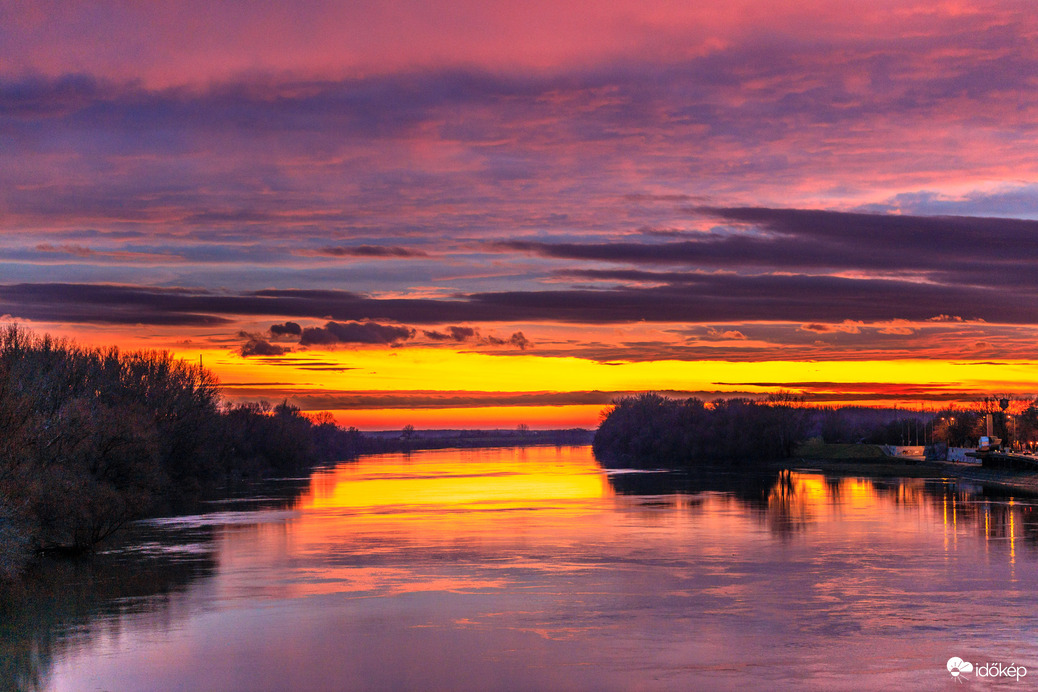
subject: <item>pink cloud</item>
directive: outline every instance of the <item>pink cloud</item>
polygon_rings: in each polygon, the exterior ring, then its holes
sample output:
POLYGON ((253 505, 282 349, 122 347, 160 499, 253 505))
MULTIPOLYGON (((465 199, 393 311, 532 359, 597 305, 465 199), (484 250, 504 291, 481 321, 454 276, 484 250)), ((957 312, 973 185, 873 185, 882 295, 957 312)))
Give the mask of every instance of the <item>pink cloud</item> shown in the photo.
MULTIPOLYGON (((32 72, 55 75, 75 70, 104 74, 116 79, 142 78, 151 87, 187 83, 201 84, 254 73, 313 75, 332 78, 417 68, 480 65, 495 70, 555 69, 563 65, 582 67, 637 57, 665 60, 696 58, 740 44, 761 46, 782 41, 853 43, 869 37, 892 51, 890 36, 931 36, 963 31, 963 49, 968 51, 970 35, 962 29, 993 31, 1006 26, 1033 26, 1033 14, 1010 3, 871 2, 848 11, 844 2, 779 0, 700 3, 666 0, 651 3, 623 0, 597 5, 534 0, 521 4, 475 0, 403 0, 399 2, 369 3, 316 0, 243 8, 240 3, 191 0, 174 3, 141 2, 86 5, 45 0, 3 10, 1 36, 10 47, 8 74, 32 72)), ((868 80, 850 74, 842 81, 852 89, 868 89, 868 80)), ((934 59, 920 59, 912 65, 919 70, 942 67, 934 59)), ((771 80, 764 75, 749 84, 767 86, 771 80)))

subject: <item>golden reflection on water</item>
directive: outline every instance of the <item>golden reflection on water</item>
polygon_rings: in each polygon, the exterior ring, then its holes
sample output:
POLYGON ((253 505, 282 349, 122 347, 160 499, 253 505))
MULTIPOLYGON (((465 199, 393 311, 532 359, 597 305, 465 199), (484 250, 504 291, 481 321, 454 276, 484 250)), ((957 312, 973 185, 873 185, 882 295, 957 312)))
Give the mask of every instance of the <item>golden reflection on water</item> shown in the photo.
POLYGON ((599 499, 612 493, 600 468, 582 447, 534 447, 479 450, 461 453, 454 449, 420 453, 420 464, 407 454, 386 455, 344 464, 314 474, 309 491, 296 503, 300 510, 329 509, 388 509, 402 512, 412 510, 418 505, 434 505, 472 509, 491 509, 526 508, 549 501, 599 499))
POLYGON ((237 592, 250 599, 260 592, 267 598, 299 598, 330 593, 386 597, 425 592, 464 594, 492 590, 504 591, 514 584, 497 573, 523 570, 562 575, 575 567, 562 553, 546 555, 535 547, 551 539, 558 545, 579 544, 602 529, 585 516, 601 511, 601 503, 614 495, 606 475, 584 447, 534 447, 493 449, 424 451, 416 454, 386 454, 344 463, 314 473, 309 487, 294 504, 293 516, 283 523, 225 527, 219 532, 221 562, 232 576, 280 565, 277 579, 258 588, 246 588, 237 578, 223 580, 226 598, 234 599, 237 592))

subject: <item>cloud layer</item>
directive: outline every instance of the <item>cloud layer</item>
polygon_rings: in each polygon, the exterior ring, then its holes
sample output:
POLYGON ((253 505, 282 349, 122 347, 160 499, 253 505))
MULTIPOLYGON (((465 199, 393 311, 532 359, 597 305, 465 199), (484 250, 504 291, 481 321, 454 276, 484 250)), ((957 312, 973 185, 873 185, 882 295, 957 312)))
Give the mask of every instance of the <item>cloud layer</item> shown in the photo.
MULTIPOLYGON (((302 3, 241 12, 235 3, 135 4, 114 12, 98 6, 0 3, 0 313, 65 333, 131 335, 152 344, 201 343, 266 363, 302 363, 306 351, 421 348, 619 361, 1037 357, 1038 169, 1038 16, 1029 3, 1014 0, 932 3, 878 0, 850 11, 837 1, 615 2, 589 13, 579 5, 535 1, 522 12, 497 2, 302 3)), ((304 367, 343 369, 334 359, 304 367)))
MULTIPOLYGON (((491 322, 542 322, 604 324, 635 322, 733 323, 753 321, 798 322, 819 333, 848 330, 825 325, 885 321, 921 322, 945 316, 1005 324, 1033 324, 1038 305, 1038 279, 1032 269, 1038 261, 1038 221, 971 217, 929 217, 765 208, 695 209, 715 220, 716 230, 675 242, 642 235, 640 240, 605 243, 511 241, 492 244, 495 253, 528 254, 569 262, 569 268, 545 268, 558 282, 571 282, 568 288, 532 284, 525 290, 461 293, 435 298, 377 297, 343 290, 271 289, 241 292, 107 285, 37 283, 0 286, 0 311, 33 320, 156 324, 215 324, 244 317, 269 315, 292 319, 330 317, 326 326, 301 328, 294 322, 271 326, 272 335, 299 335, 304 345, 342 343, 394 343, 414 338, 414 332, 376 324, 378 320, 424 325, 491 322)), ((429 340, 462 342, 475 336, 475 328, 453 326, 423 332, 429 340)))

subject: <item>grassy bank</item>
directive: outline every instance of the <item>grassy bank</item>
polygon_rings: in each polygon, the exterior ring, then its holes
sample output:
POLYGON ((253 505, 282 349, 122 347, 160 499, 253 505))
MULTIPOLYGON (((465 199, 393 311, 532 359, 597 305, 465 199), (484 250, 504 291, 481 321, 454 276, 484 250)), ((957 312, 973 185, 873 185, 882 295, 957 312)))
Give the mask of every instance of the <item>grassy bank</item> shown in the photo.
POLYGON ((941 477, 941 472, 929 464, 915 460, 908 460, 887 456, 879 445, 865 444, 835 444, 825 443, 816 437, 798 447, 791 458, 783 462, 785 467, 809 469, 817 469, 831 474, 888 477, 894 476, 920 478, 941 477))
POLYGON ((834 444, 822 442, 820 438, 813 438, 797 447, 793 455, 794 458, 830 460, 836 461, 841 460, 847 461, 854 460, 868 461, 873 460, 890 460, 879 445, 867 444, 834 444))

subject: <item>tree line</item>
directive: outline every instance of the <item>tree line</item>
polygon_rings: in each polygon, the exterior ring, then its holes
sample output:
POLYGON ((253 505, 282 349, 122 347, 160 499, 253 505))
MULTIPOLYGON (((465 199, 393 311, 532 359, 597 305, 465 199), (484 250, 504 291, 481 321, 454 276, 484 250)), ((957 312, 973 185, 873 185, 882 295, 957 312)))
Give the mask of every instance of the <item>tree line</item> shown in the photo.
POLYGON ((1032 450, 1038 442, 1038 400, 1032 401, 1014 399, 997 396, 981 398, 969 407, 950 407, 932 411, 909 411, 894 409, 869 409, 861 407, 818 408, 813 433, 828 443, 861 443, 870 444, 963 447, 977 447, 982 437, 987 435, 987 416, 991 418, 991 433, 1002 440, 1005 446, 1032 450), (1009 410, 1003 410, 999 404, 1005 401, 1009 410))
POLYGON ((603 464, 642 467, 687 467, 706 461, 731 461, 754 462, 788 457, 807 436, 810 420, 809 411, 797 397, 784 393, 773 395, 762 401, 741 398, 717 400, 708 404, 697 398, 681 400, 666 398, 653 392, 618 398, 606 412, 592 442, 595 455, 603 464))
POLYGON ((328 415, 311 420, 290 404, 221 404, 217 380, 209 370, 160 351, 121 352, 118 348, 86 348, 12 325, 0 330, 0 577, 15 575, 31 555, 46 552, 85 552, 133 519, 181 510, 235 480, 271 473, 299 473, 320 461, 348 458, 367 451, 383 451, 385 443, 336 426, 328 415))
POLYGON ((1003 395, 981 399, 972 408, 950 408, 930 412, 860 407, 806 407, 801 399, 784 392, 759 401, 745 398, 720 399, 707 403, 697 398, 677 400, 650 393, 617 398, 604 415, 593 442, 594 453, 604 464, 640 467, 689 467, 706 462, 735 462, 749 463, 787 458, 808 438, 816 437, 827 443, 961 447, 975 447, 986 433, 987 417, 991 418, 993 434, 1009 446, 1026 449, 1038 449, 1038 402, 1011 401, 1003 395))

